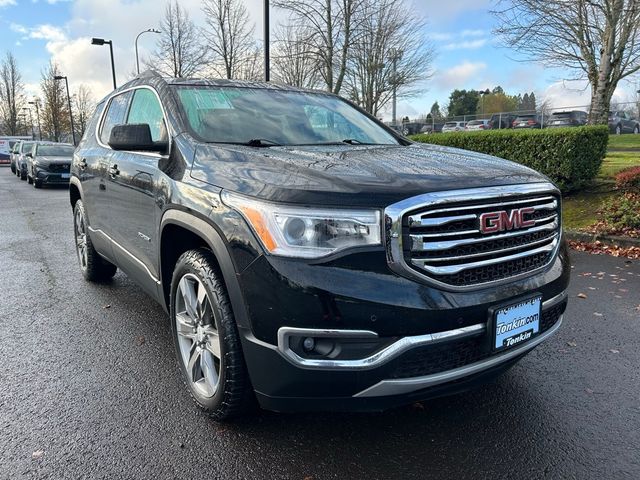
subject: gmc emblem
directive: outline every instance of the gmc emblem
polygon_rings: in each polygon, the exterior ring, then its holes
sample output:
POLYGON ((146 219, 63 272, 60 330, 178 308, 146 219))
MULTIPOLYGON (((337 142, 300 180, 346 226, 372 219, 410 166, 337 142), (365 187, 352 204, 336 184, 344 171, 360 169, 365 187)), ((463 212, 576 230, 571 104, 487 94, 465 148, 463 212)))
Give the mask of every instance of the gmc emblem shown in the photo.
POLYGON ((525 215, 529 215, 535 212, 535 209, 531 207, 511 210, 511 212, 503 211, 484 213, 480 215, 480 231, 484 234, 488 234, 531 227, 535 225, 535 220, 529 219, 525 219, 525 215))

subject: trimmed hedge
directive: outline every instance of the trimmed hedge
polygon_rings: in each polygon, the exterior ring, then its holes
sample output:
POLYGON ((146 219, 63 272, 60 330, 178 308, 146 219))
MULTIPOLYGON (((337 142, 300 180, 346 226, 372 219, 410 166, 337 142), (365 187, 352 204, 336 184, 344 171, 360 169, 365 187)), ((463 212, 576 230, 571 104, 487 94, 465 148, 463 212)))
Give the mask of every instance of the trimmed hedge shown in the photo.
POLYGON ((533 130, 503 130, 416 135, 411 137, 414 141, 438 145, 454 147, 492 155, 519 163, 545 174, 560 188, 565 191, 578 189, 586 182, 595 178, 599 171, 606 153, 609 136, 608 126, 588 126, 586 127, 533 130))

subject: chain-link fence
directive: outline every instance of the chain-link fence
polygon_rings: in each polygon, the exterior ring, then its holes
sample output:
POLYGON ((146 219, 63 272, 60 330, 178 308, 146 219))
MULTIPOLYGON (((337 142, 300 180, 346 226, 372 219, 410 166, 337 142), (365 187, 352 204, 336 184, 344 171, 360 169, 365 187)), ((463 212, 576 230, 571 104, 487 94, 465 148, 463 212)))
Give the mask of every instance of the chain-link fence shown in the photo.
MULTIPOLYGON (((535 110, 517 110, 493 113, 477 113, 465 115, 449 116, 436 116, 428 115, 419 117, 412 120, 406 117, 398 121, 396 125, 388 124, 405 135, 421 133, 432 133, 477 130, 509 129, 513 128, 520 129, 528 128, 533 129, 586 125, 591 107, 587 105, 552 107, 547 104, 543 104, 535 110)), ((610 109, 609 124, 612 133, 640 133, 640 102, 613 102, 610 109)))

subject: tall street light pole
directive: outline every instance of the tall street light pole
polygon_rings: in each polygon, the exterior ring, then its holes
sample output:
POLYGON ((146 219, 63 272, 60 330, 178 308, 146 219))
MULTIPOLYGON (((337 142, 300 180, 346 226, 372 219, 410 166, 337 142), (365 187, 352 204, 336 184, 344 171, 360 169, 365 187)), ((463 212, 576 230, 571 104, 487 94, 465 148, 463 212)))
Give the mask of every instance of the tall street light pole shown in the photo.
POLYGON ((484 97, 487 95, 491 94, 490 90, 488 89, 484 90, 486 91, 481 91, 477 92, 481 95, 481 113, 484 120, 484 97))
MULTIPOLYGON (((141 32, 136 36, 135 43, 136 64, 137 72, 138 76, 140 73, 139 62, 138 45, 138 41, 139 37, 145 33, 154 33, 158 34, 162 32, 159 32, 161 31, 151 28, 141 32)), ((115 79, 114 81, 114 86, 115 84, 115 79)))
POLYGON ((56 76, 53 78, 57 81, 61 80, 65 80, 67 96, 71 126, 72 139, 74 147, 76 145, 75 130, 72 111, 71 104, 71 100, 69 92, 68 79, 66 76, 56 76))
POLYGON ((40 142, 42 139, 42 135, 40 119, 39 102, 40 104, 39 99, 36 99, 36 100, 28 102, 31 105, 35 105, 36 109, 37 123, 39 131, 39 138, 40 142))
POLYGON ((393 65, 393 76, 392 83, 393 81, 392 100, 392 124, 397 127, 397 63, 402 57, 402 52, 396 49, 392 49, 388 52, 393 65))
POLYGON ((113 82, 113 86, 114 90, 117 89, 116 78, 115 68, 114 63, 113 49, 113 45, 111 40, 107 40, 100 38, 92 38, 91 43, 92 45, 96 45, 100 46, 108 44, 110 49, 111 65, 113 82))
POLYGON ((28 111, 29 115, 30 122, 31 126, 31 132, 32 140, 35 140, 35 133, 33 119, 32 113, 31 109, 27 107, 23 107, 22 110, 24 111, 28 111))
POLYGON ((269 0, 264 0, 264 70, 265 82, 270 82, 270 17, 269 0))

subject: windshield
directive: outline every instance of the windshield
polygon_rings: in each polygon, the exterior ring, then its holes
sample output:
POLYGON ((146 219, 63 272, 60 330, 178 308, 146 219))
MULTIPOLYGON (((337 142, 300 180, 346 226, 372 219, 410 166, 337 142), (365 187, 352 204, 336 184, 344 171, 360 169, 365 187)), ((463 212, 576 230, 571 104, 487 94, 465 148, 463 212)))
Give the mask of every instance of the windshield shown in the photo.
POLYGON ((68 157, 72 156, 74 151, 74 147, 65 145, 40 145, 37 147, 36 154, 39 156, 63 156, 68 157))
POLYGON ((24 153, 29 153, 31 150, 33 146, 33 142, 25 142, 21 144, 21 152, 24 153))
POLYGON ((258 146, 292 145, 355 144, 399 144, 394 136, 347 103, 334 96, 310 93, 272 90, 257 88, 240 88, 205 86, 177 86, 178 97, 192 131, 205 142, 251 144, 258 146))

